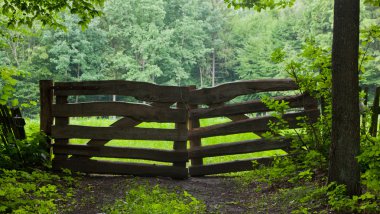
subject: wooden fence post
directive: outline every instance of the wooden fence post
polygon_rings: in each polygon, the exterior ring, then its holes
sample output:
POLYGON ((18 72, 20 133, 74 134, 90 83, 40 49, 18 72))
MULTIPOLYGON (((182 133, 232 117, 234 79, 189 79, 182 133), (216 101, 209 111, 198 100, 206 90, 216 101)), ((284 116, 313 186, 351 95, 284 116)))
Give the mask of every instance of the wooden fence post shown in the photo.
MULTIPOLYGON (((200 127, 200 122, 199 118, 194 118, 189 120, 189 131, 200 127)), ((201 138, 194 138, 190 140, 190 149, 194 149, 202 146, 201 138)), ((203 158, 192 158, 191 161, 191 166, 199 166, 203 165, 203 158)), ((198 105, 190 105, 190 109, 197 109, 198 107, 198 105)), ((196 90, 196 86, 190 86, 190 90, 196 90)))
POLYGON ((377 133, 378 119, 379 109, 380 111, 379 106, 380 88, 379 86, 378 88, 377 86, 372 109, 371 123, 370 130, 369 129, 370 134, 374 137, 376 137, 377 133))
MULTIPOLYGON (((53 85, 53 81, 51 80, 40 80, 39 84, 40 88, 40 130, 44 132, 49 138, 51 136, 51 129, 53 122, 52 112, 53 94, 53 88, 52 90, 53 85)), ((47 139, 50 143, 50 138, 47 139)))
MULTIPOLYGON (((187 151, 187 141, 174 141, 173 148, 176 151, 187 151)), ((187 132, 187 123, 185 122, 183 123, 175 123, 175 129, 178 130, 186 130, 187 132)), ((182 167, 186 168, 186 162, 173 162, 173 166, 182 167)), ((177 108, 178 108, 182 109, 186 107, 184 103, 180 102, 177 103, 177 108)))
MULTIPOLYGON (((69 124, 69 117, 56 117, 55 120, 55 126, 65 126, 69 124)), ((57 105, 62 104, 67 104, 68 102, 68 96, 56 96, 56 103, 57 105)), ((54 141, 55 145, 65 145, 69 143, 69 139, 67 138, 62 138, 58 139, 55 139, 54 141)), ((69 157, 66 155, 60 155, 56 154, 55 157, 56 160, 65 160, 69 157)))

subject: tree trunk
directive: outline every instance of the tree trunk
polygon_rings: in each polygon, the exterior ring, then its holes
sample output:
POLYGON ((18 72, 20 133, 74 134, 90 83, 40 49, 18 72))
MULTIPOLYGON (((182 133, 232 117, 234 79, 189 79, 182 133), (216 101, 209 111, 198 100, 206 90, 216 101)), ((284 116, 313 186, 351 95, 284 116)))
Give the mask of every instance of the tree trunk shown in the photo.
POLYGON ((215 85, 216 80, 215 82, 215 75, 216 77, 215 72, 215 57, 216 59, 215 52, 215 48, 212 53, 212 87, 216 86, 215 85))
POLYGON ((360 121, 359 104, 358 63, 359 31, 359 0, 335 0, 334 11, 333 45, 332 54, 332 96, 333 100, 332 109, 332 143, 330 149, 330 157, 328 181, 346 185, 348 195, 356 195, 360 194, 360 172, 356 157, 358 155, 360 146, 360 121))

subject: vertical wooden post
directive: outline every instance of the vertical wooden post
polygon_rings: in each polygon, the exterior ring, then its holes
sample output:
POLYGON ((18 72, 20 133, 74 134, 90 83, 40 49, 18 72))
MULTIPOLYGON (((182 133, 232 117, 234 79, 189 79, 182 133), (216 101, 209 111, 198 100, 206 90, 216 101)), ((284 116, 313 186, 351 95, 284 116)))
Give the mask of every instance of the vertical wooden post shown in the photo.
POLYGON ((380 111, 379 106, 380 88, 379 86, 378 88, 377 86, 376 91, 373 104, 372 111, 371 123, 370 130, 369 129, 370 134, 374 137, 376 137, 377 133, 378 119, 379 109, 380 111))
MULTIPOLYGON (((51 129, 53 122, 52 112, 53 94, 53 88, 52 90, 53 85, 53 81, 51 80, 40 80, 39 84, 40 88, 40 130, 43 131, 49 138, 51 135, 51 129)), ((50 138, 48 140, 50 143, 50 138)))
MULTIPOLYGON (((69 124, 69 118, 67 117, 56 117, 55 120, 55 126, 65 126, 69 124)), ((62 104, 67 104, 68 102, 68 96, 56 96, 56 103, 57 105, 62 104)), ((64 138, 60 139, 55 139, 54 142, 57 145, 68 144, 70 139, 64 138)), ((55 158, 57 160, 65 160, 68 158, 67 155, 57 155, 56 153, 55 158)))
MULTIPOLYGON (((189 120, 189 131, 200 127, 200 122, 198 118, 194 118, 189 120)), ((190 140, 190 149, 193 149, 202 146, 201 139, 202 138, 194 138, 190 140)), ((194 166, 199 166, 203 165, 203 158, 194 158, 192 159, 191 160, 191 165, 194 166)), ((198 105, 190 105, 190 110, 193 109, 197 109, 198 107, 198 105)), ((190 94, 192 90, 196 90, 196 86, 190 86, 190 94)))
MULTIPOLYGON (((175 141, 173 145, 173 149, 176 151, 187 151, 187 141, 175 141)), ((177 130, 181 130, 187 132, 187 123, 185 122, 183 123, 176 123, 175 125, 175 129, 177 130)), ((186 168, 186 162, 173 162, 173 166, 182 167, 186 168)), ((181 109, 185 109, 186 107, 184 103, 180 102, 177 103, 177 108, 181 109)))

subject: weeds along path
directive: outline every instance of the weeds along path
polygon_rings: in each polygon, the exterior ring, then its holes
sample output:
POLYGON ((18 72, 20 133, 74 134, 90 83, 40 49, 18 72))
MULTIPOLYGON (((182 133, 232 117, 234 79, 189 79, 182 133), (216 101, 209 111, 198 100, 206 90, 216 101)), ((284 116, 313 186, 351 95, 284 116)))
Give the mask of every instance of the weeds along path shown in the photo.
POLYGON ((151 186, 159 185, 160 187, 183 194, 183 191, 186 191, 206 204, 208 213, 246 213, 250 211, 244 205, 252 201, 252 190, 244 189, 237 183, 233 177, 210 177, 190 178, 186 180, 175 180, 168 178, 158 178, 119 176, 87 176, 79 178, 77 193, 75 198, 76 202, 71 205, 71 213, 101 213, 102 207, 114 203, 115 200, 124 198, 126 193, 131 188, 131 184, 143 184, 151 186))

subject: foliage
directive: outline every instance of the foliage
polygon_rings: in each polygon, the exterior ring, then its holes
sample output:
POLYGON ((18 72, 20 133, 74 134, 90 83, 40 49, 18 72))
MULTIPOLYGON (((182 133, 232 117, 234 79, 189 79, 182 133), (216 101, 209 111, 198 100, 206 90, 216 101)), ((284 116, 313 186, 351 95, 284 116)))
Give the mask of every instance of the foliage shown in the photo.
MULTIPOLYGON (((324 168, 327 161, 330 142, 331 130, 331 121, 332 117, 331 112, 331 61, 329 49, 326 49, 318 46, 314 40, 308 40, 304 45, 298 57, 289 56, 288 62, 286 62, 286 55, 279 53, 273 55, 277 56, 281 56, 282 59, 277 59, 277 61, 284 61, 284 66, 289 75, 296 81, 300 88, 300 93, 305 93, 310 95, 318 100, 321 106, 322 113, 317 121, 309 121, 307 117, 303 117, 297 118, 300 122, 302 129, 293 130, 293 132, 288 132, 288 135, 293 138, 292 147, 295 153, 301 153, 300 159, 307 165, 314 167, 313 165, 319 165, 320 169, 324 168), (312 163, 314 161, 318 161, 318 164, 312 163), (307 156, 312 156, 311 158, 307 156)), ((276 104, 270 108, 276 111, 276 110, 276 104)), ((278 103, 277 106, 282 107, 278 103)))
POLYGON ((72 14, 78 15, 81 19, 77 22, 83 27, 87 26, 91 20, 95 17, 100 15, 101 13, 99 9, 95 6, 102 6, 105 0, 74 0, 76 1, 70 0, 65 1, 47 0, 38 1, 28 0, 7 0, 2 3, 1 10, 1 14, 7 18, 6 20, 7 26, 11 28, 20 26, 25 25, 32 26, 35 21, 40 21, 44 25, 50 25, 54 27, 63 27, 59 19, 56 14, 62 11, 67 10, 72 14))
MULTIPOLYGON (((4 105, 8 104, 9 101, 15 91, 15 86, 17 82, 16 77, 20 76, 23 73, 15 68, 2 66, 0 68, 0 89, 1 87, 0 94, 0 105, 4 105)), ((18 105, 18 101, 17 99, 13 99, 12 101, 11 99, 11 103, 14 107, 18 105)))
POLYGON ((164 189, 158 186, 151 187, 144 185, 139 185, 127 192, 124 200, 117 200, 114 204, 109 206, 104 209, 104 212, 113 214, 120 213, 136 213, 140 214, 159 213, 165 214, 166 213, 176 213, 180 214, 191 213, 205 213, 205 205, 201 202, 185 191, 181 193, 172 192, 164 189))
MULTIPOLYGON (((30 29, 20 25, 17 29, 7 30, 6 35, 0 39, 0 65, 11 66, 26 71, 30 74, 19 76, 14 95, 22 104, 38 101, 38 79, 53 79, 57 81, 76 81, 114 79, 145 81, 171 85, 196 85, 200 87, 241 79, 280 78, 287 76, 283 65, 276 60, 285 57, 287 62, 293 59, 295 63, 300 63, 296 59, 308 41, 314 40, 315 45, 326 50, 331 46, 332 12, 332 0, 317 1, 299 0, 293 6, 278 10, 263 10, 259 13, 246 10, 236 10, 228 9, 223 1, 182 1, 165 0, 157 1, 149 0, 141 1, 131 0, 126 1, 114 0, 104 2, 103 15, 92 20, 85 31, 81 31, 76 24, 82 19, 65 11, 56 16, 67 31, 35 25, 30 29), (276 50, 282 50, 274 52, 279 56, 270 55, 276 50), (309 35, 315 35, 312 40, 309 35)), ((363 83, 372 86, 378 82, 378 44, 376 38, 366 42, 369 46, 364 59, 375 59, 371 62, 364 60, 363 66, 364 76, 363 83)), ((378 10, 366 5, 363 9, 363 26, 376 26, 378 10)), ((37 116, 39 106, 33 106, 22 113, 27 116, 37 116)), ((253 3, 274 4, 292 1, 252 1, 253 3)), ((71 97, 71 101, 86 101, 84 97, 71 97)), ((110 100, 109 96, 102 96, 100 100, 110 100)))
POLYGON ((267 8, 271 9, 278 8, 282 8, 293 5, 295 1, 296 0, 278 0, 274 1, 260 0, 224 0, 225 3, 227 3, 228 7, 234 7, 235 9, 244 8, 253 8, 258 11, 260 11, 263 9, 267 9, 267 8))
POLYGON ((47 213, 58 213, 58 201, 70 201, 73 194, 72 187, 72 178, 64 176, 62 177, 42 171, 36 170, 32 172, 0 169, 0 213, 47 213), (65 193, 61 192, 65 189, 65 193))
POLYGON ((0 140, 0 168, 7 169, 26 168, 30 167, 34 167, 49 166, 50 162, 49 146, 47 144, 45 135, 38 132, 33 134, 25 140, 18 140, 8 137, 8 144, 0 140))
POLYGON ((373 138, 367 134, 362 136, 361 149, 361 153, 358 157, 358 160, 361 165, 362 171, 363 171, 362 175, 362 183, 367 187, 367 191, 372 193, 380 197, 380 137, 373 138))

